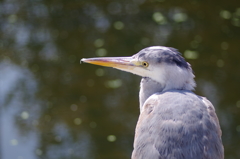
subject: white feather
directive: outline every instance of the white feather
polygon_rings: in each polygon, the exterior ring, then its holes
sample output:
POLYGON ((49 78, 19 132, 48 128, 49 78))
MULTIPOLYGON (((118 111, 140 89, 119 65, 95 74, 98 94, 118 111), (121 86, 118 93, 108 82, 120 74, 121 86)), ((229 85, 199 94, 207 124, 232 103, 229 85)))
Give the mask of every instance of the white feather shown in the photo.
POLYGON ((168 48, 163 46, 150 46, 152 47, 148 47, 148 49, 155 50, 155 49, 159 49, 168 51, 172 51, 168 48))
POLYGON ((152 67, 150 71, 146 71, 148 72, 148 77, 158 82, 163 86, 164 86, 164 90, 162 91, 173 89, 178 89, 193 90, 196 84, 195 85, 194 76, 191 70, 184 68, 179 67, 175 65, 171 65, 163 63, 164 64, 159 64, 162 66, 156 67, 152 67))

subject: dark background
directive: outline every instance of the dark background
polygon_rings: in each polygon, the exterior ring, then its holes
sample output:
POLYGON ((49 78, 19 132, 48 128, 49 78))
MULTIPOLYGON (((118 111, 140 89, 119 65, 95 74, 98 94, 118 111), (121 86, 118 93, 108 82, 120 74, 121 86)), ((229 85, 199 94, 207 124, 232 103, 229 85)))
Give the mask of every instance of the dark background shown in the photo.
POLYGON ((80 58, 104 56, 131 56, 147 46, 160 45, 174 47, 178 49, 192 66, 195 73, 198 86, 195 92, 200 95, 205 96, 214 104, 218 115, 223 133, 222 138, 225 149, 225 159, 232 159, 240 158, 240 29, 240 0, 234 0, 144 0, 8 0, 0 0, 0 129, 0 158, 5 159, 95 159, 125 159, 130 158, 133 147, 134 130, 139 113, 138 95, 140 78, 134 75, 109 68, 79 63, 80 58))

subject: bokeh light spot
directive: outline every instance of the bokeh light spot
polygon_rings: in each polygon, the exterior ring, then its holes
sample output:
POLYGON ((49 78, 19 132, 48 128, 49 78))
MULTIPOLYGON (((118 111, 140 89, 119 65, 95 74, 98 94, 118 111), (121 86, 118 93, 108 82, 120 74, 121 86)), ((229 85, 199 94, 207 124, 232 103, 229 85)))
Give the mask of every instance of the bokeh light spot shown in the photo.
POLYGON ((98 68, 95 72, 96 75, 99 76, 103 76, 105 72, 104 71, 102 68, 98 68))
POLYGON ((81 103, 85 103, 87 101, 87 97, 83 95, 79 97, 81 98, 79 99, 81 103))
POLYGON ((217 66, 219 67, 223 67, 224 65, 224 61, 221 59, 220 58, 217 62, 217 66))
POLYGON ((237 8, 236 11, 235 15, 236 14, 238 16, 240 16, 240 8, 237 8))
POLYGON ((96 55, 102 57, 102 56, 106 56, 107 54, 107 50, 103 48, 100 48, 96 50, 96 55))
POLYGON ((239 124, 236 128, 237 132, 240 132, 240 126, 239 124))
POLYGON ((223 50, 227 50, 229 48, 229 44, 227 42, 223 42, 221 43, 221 47, 223 50))
POLYGON ((240 27, 240 18, 236 18, 236 17, 232 19, 232 24, 237 27, 240 27))
POLYGON ((198 57, 198 52, 190 50, 186 50, 184 53, 184 57, 187 59, 197 59, 198 57))
POLYGON ((173 20, 176 22, 182 22, 186 21, 188 17, 187 14, 183 13, 177 13, 173 15, 173 20))
POLYGON ((124 23, 120 21, 118 21, 114 23, 114 28, 117 30, 122 30, 124 27, 124 23))
POLYGON ((166 22, 166 20, 162 13, 158 12, 155 12, 152 17, 154 21, 158 23, 159 24, 165 24, 166 22))
POLYGON ((116 141, 116 136, 114 135, 109 135, 108 137, 107 135, 107 139, 109 142, 113 142, 116 141))
POLYGON ((18 140, 14 139, 13 139, 10 141, 11 145, 15 146, 18 145, 18 140))
POLYGON ((236 105, 239 109, 240 107, 240 99, 239 101, 237 101, 236 105))
POLYGON ((121 79, 117 79, 115 80, 111 80, 106 82, 106 87, 116 89, 114 88, 118 88, 122 86, 122 80, 121 79))
POLYGON ((102 47, 104 44, 104 40, 102 39, 96 39, 94 42, 95 47, 102 47))
POLYGON ((83 121, 79 118, 75 118, 74 121, 74 122, 76 125, 80 125, 82 122, 83 121))
POLYGON ((231 17, 231 13, 230 12, 226 10, 222 10, 220 13, 220 16, 225 19, 230 19, 231 17))
POLYGON ((13 14, 8 17, 8 22, 11 23, 15 23, 17 20, 17 15, 13 14))
POLYGON ((28 119, 29 117, 29 113, 25 111, 24 110, 21 114, 21 118, 24 119, 28 119))
POLYGON ((70 107, 70 108, 72 111, 76 111, 78 108, 79 107, 75 104, 72 104, 70 107))

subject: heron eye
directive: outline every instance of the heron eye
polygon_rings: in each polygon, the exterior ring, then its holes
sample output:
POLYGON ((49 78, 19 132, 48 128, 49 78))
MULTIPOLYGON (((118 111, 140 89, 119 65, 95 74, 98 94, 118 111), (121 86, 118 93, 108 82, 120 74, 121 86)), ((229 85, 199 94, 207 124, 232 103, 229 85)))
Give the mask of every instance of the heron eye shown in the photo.
POLYGON ((142 61, 142 66, 147 67, 150 65, 148 63, 144 61, 143 63, 142 61))

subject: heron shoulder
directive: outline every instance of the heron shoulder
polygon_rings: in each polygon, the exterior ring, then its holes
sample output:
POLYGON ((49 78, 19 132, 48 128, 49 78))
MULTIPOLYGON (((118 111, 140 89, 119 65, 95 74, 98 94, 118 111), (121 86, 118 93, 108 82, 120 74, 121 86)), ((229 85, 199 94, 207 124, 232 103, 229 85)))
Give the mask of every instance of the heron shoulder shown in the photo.
POLYGON ((163 120, 169 120, 180 121, 184 123, 190 123, 197 122, 201 121, 203 124, 207 124, 209 122, 213 123, 220 132, 217 133, 221 136, 221 132, 218 119, 215 110, 214 106, 212 104, 207 98, 199 96, 194 93, 190 91, 184 90, 170 90, 172 91, 168 91, 154 94, 147 99, 143 106, 143 114, 150 114, 154 115, 156 113, 161 116, 162 121, 163 120))
POLYGON ((208 114, 209 112, 210 117, 214 122, 215 120, 214 124, 215 122, 217 129, 218 127, 218 132, 219 136, 222 136, 222 132, 220 126, 218 118, 215 112, 215 109, 211 102, 205 97, 198 96, 200 97, 198 98, 202 98, 201 99, 204 103, 207 108, 208 114))
POLYGON ((197 159, 200 158, 204 158, 209 159, 214 158, 223 159, 223 148, 219 132, 218 121, 213 107, 210 102, 206 99, 196 95, 190 91, 173 90, 160 93, 155 93, 147 99, 143 106, 136 129, 136 133, 134 147, 133 158, 155 158, 150 155, 154 155, 157 158, 175 158, 182 159, 188 157, 197 159), (137 156, 141 150, 141 157, 137 156))
POLYGON ((146 111, 149 106, 150 105, 155 108, 158 109, 158 113, 159 111, 163 111, 167 109, 172 109, 175 111, 184 110, 188 110, 188 111, 190 110, 185 108, 196 109, 194 110, 201 108, 201 107, 205 108, 206 107, 204 102, 202 101, 201 97, 197 96, 197 95, 190 91, 184 90, 172 90, 168 91, 155 93, 148 98, 145 102, 142 109, 146 111))

